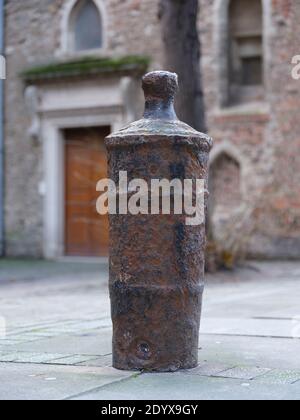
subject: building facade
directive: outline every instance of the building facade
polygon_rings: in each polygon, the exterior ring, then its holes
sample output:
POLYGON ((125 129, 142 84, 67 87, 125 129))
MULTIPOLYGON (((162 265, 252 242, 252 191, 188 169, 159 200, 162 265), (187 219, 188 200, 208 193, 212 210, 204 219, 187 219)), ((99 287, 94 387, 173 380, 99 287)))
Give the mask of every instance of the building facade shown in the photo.
MULTIPOLYGON (((143 105, 140 89, 140 77, 146 70, 161 69, 163 65, 163 51, 158 13, 158 0, 5 0, 5 51, 7 63, 7 76, 5 86, 4 151, 5 193, 4 197, 5 251, 6 256, 25 256, 57 258, 67 255, 99 256, 107 254, 108 238, 107 220, 95 214, 96 180, 106 174, 106 154, 103 139, 108 133, 140 117, 143 105)), ((300 254, 300 121, 300 81, 292 78, 292 57, 300 53, 300 4, 299 0, 200 0, 199 31, 202 44, 202 68, 209 133, 214 139, 210 174, 211 202, 211 223, 216 240, 230 248, 241 246, 249 256, 273 258, 298 258, 300 254)))

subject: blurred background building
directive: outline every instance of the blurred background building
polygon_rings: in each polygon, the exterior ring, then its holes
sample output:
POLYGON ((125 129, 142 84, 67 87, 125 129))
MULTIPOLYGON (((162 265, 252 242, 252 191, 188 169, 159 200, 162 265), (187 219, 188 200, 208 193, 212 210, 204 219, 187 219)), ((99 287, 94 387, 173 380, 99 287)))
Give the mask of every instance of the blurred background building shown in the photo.
MULTIPOLYGON (((108 133, 140 117, 143 105, 140 89, 140 76, 148 70, 161 69, 163 65, 163 51, 157 0, 6 0, 4 5, 5 33, 5 52, 7 60, 7 75, 4 98, 4 169, 4 207, 0 213, 5 227, 2 239, 5 255, 56 258, 64 256, 105 256, 108 252, 108 220, 96 214, 96 181, 106 175, 106 157, 104 138, 108 133)), ((210 181, 211 195, 210 210, 215 240, 229 247, 241 247, 248 256, 267 258, 300 258, 300 83, 291 77, 291 58, 300 52, 300 4, 298 0, 200 0, 199 30, 202 46, 202 68, 209 133, 216 141, 211 158, 210 181)))

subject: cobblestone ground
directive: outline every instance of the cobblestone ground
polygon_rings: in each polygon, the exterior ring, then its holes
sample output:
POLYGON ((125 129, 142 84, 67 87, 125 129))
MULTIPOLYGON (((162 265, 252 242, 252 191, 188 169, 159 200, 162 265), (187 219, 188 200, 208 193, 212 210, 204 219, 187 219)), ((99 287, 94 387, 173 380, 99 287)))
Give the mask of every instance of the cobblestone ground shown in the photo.
POLYGON ((224 272, 207 276, 207 282, 199 348, 200 365, 196 369, 169 374, 155 374, 123 372, 111 368, 111 327, 107 286, 108 273, 106 264, 89 263, 14 261, 0 260, 0 399, 93 399, 97 400, 124 399, 280 399, 300 399, 300 263, 262 263, 252 262, 232 273, 224 272))

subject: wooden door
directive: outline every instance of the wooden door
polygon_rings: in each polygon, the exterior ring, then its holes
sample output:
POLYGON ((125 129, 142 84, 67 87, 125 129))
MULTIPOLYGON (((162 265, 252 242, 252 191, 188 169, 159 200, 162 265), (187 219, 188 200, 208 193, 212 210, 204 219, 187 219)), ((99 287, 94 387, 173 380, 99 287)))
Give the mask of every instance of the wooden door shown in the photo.
POLYGON ((110 127, 99 127, 97 128, 89 128, 71 129, 65 130, 65 254, 71 256, 107 256, 109 239, 108 216, 100 216, 96 210, 96 201, 99 195, 96 189, 96 185, 99 180, 107 177, 107 157, 104 139, 110 132, 110 127))

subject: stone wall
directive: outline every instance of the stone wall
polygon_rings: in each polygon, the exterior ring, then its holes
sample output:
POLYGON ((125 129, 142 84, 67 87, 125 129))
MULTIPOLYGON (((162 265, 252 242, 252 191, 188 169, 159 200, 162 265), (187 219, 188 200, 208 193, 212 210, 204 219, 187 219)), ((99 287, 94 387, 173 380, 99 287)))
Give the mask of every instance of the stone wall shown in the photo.
POLYGON ((6 44, 7 66, 7 79, 5 83, 5 188, 6 192, 5 199, 6 254, 12 256, 42 256, 42 217, 43 213, 42 198, 39 192, 39 184, 42 179, 42 145, 38 142, 34 142, 28 137, 27 132, 30 126, 30 119, 25 107, 24 92, 24 87, 19 74, 23 69, 40 61, 51 60, 58 44, 59 18, 59 8, 63 1, 37 0, 27 0, 21 2, 17 0, 8 0, 6 4, 6 44))
POLYGON ((265 164, 270 163, 269 177, 263 191, 264 196, 256 211, 257 231, 250 247, 255 255, 257 253, 270 256, 282 256, 299 258, 300 252, 300 196, 299 192, 300 178, 300 125, 299 121, 300 105, 300 83, 291 77, 291 58, 299 53, 300 30, 299 26, 300 12, 300 2, 296 0, 272 0, 272 28, 270 40, 270 50, 272 54, 272 59, 268 73, 269 86, 268 99, 270 106, 270 113, 271 119, 265 142, 265 164))
MULTIPOLYGON (((225 1, 212 1, 201 0, 202 16, 199 20, 199 25, 203 48, 203 66, 206 103, 210 132, 215 142, 215 151, 219 149, 233 158, 240 164, 244 199, 244 204, 240 208, 240 217, 237 222, 235 212, 224 230, 224 237, 229 230, 244 243, 246 237, 248 254, 257 257, 291 257, 298 258, 300 254, 300 233, 299 179, 300 155, 299 151, 300 125, 297 121, 300 108, 300 82, 292 79, 291 74, 292 67, 291 60, 294 55, 299 54, 300 32, 299 28, 300 2, 287 0, 264 0, 264 19, 265 103, 228 108, 222 108, 222 78, 225 74, 223 57, 219 55, 224 37, 225 1)), ((217 231, 217 237, 222 238, 222 232, 217 231)))
MULTIPOLYGON (((234 219, 227 222, 235 234, 247 237, 247 248, 250 255, 273 257, 300 257, 300 200, 299 196, 300 136, 299 112, 300 108, 300 82, 291 78, 291 58, 300 52, 300 4, 299 0, 264 0, 265 86, 265 103, 227 108, 222 108, 222 98, 226 71, 224 57, 224 49, 226 14, 226 0, 199 0, 201 8, 199 23, 203 54, 202 63, 208 124, 215 143, 212 160, 216 159, 223 153, 232 158, 239 166, 241 179, 232 185, 241 185, 242 203, 234 214, 240 213, 240 225, 234 219)), ((24 86, 19 74, 24 68, 58 59, 60 48, 63 12, 67 0, 6 0, 6 47, 8 74, 6 85, 5 145, 6 177, 6 251, 8 255, 42 256, 43 224, 42 220, 43 200, 39 190, 43 177, 42 144, 29 138, 27 132, 30 125, 30 116, 26 110, 24 98, 24 86)), ((159 69, 163 60, 157 5, 159 0, 103 0, 106 8, 107 50, 104 55, 146 54, 152 57, 151 69, 159 69)), ((230 179, 231 175, 225 173, 224 177, 230 179)))

